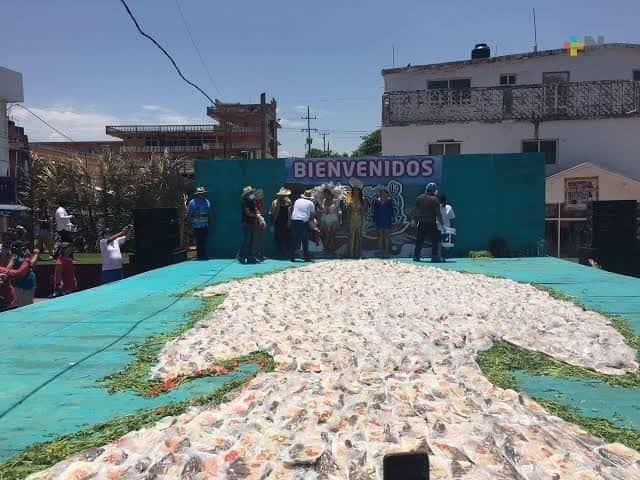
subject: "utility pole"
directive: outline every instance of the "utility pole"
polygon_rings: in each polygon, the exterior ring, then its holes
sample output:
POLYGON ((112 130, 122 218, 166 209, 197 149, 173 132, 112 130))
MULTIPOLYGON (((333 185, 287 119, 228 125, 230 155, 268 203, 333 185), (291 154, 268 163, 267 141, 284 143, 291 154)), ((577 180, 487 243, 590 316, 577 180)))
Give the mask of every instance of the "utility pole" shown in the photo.
POLYGON ((306 120, 307 120, 307 127, 306 129, 302 129, 303 132, 307 131, 307 137, 306 141, 307 147, 307 156, 311 156, 310 155, 312 140, 311 135, 311 131, 317 131, 317 129, 313 128, 313 130, 310 126, 310 121, 316 119, 316 117, 310 117, 310 108, 311 107, 307 106, 307 113, 306 117, 301 117, 301 119, 306 120))
POLYGON ((318 134, 322 137, 323 141, 323 152, 326 154, 324 155, 328 154, 329 150, 327 148, 327 143, 326 138, 329 134, 329 132, 325 131, 323 131, 318 134))

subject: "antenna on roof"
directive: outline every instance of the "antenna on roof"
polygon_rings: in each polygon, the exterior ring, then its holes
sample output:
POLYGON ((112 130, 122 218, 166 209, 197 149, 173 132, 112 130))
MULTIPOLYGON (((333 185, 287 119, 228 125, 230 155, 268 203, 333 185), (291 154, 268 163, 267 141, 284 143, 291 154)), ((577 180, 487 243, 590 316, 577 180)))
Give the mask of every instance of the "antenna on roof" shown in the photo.
POLYGON ((395 66, 395 45, 392 44, 392 64, 394 68, 395 66))
POLYGON ((535 8, 533 8, 533 16, 534 36, 534 50, 532 51, 536 52, 538 51, 537 36, 537 32, 536 17, 535 8))

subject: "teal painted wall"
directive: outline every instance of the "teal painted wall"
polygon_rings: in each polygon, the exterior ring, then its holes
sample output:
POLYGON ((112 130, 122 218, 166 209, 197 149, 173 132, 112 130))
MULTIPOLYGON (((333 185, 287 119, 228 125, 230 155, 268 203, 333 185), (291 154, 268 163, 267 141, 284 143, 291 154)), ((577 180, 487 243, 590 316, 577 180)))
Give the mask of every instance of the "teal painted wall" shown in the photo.
MULTIPOLYGON (((262 159, 260 160, 195 160, 195 177, 197 186, 204 186, 208 192, 207 196, 213 207, 216 219, 214 231, 209 234, 208 253, 211 258, 234 258, 240 245, 241 235, 241 222, 240 197, 242 188, 247 185, 263 189, 265 194, 265 210, 284 181, 284 159, 262 159)), ((273 247, 272 236, 268 230, 264 232, 266 252, 271 252, 273 247)))
POLYGON ((495 155, 470 155, 448 156, 444 159, 444 169, 443 189, 456 214, 457 244, 454 253, 458 255, 466 255, 469 250, 480 250, 487 249, 493 237, 501 237, 505 239, 509 249, 522 254, 535 252, 539 240, 544 238, 545 188, 544 154, 497 154, 495 155))
MULTIPOLYGON (((503 237, 507 242, 508 248, 519 253, 535 252, 538 241, 544 237, 544 191, 545 187, 544 156, 540 154, 513 154, 485 155, 470 155, 450 156, 444 157, 443 176, 443 189, 455 210, 458 234, 455 255, 467 255, 469 250, 487 250, 492 237, 503 237)), ((216 226, 209 238, 209 255, 218 258, 230 258, 235 256, 240 242, 240 194, 243 186, 248 185, 265 190, 265 211, 278 190, 283 185, 285 176, 284 160, 279 159, 263 160, 195 160, 196 185, 206 187, 216 215, 216 226)), ((273 251, 272 234, 267 229, 265 236, 267 254, 273 251)), ((406 203, 413 206, 415 198, 405 198, 406 203)))

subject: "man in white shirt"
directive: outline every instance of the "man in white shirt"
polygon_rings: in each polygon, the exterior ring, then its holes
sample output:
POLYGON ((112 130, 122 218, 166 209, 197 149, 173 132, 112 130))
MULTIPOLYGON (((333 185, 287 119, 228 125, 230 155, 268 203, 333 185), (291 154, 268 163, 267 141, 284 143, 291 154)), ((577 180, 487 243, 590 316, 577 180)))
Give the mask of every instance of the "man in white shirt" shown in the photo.
POLYGON ((66 209, 61 205, 55 210, 55 216, 56 230, 58 234, 59 238, 61 242, 65 242, 72 243, 72 233, 74 226, 71 222, 71 218, 73 218, 73 215, 69 215, 66 209))
POLYGON ((293 206, 291 217, 291 232, 292 236, 291 257, 291 261, 295 262, 296 252, 302 242, 303 257, 305 262, 312 262, 309 253, 309 223, 315 216, 315 206, 313 202, 313 190, 306 190, 299 199, 296 200, 293 206))
MULTIPOLYGON (((447 199, 444 194, 440 194, 439 197, 441 207, 441 211, 443 222, 441 230, 442 233, 446 233, 446 228, 455 228, 455 213, 451 205, 447 203, 447 199)), ((441 254, 441 261, 445 262, 445 248, 441 246, 440 250, 441 254)))
POLYGON ((439 197, 441 207, 441 211, 443 220, 443 226, 447 228, 455 228, 455 213, 451 205, 447 203, 447 197, 442 193, 439 197))
POLYGON ((114 282, 123 279, 123 271, 122 254, 120 248, 126 241, 130 226, 128 226, 119 232, 111 235, 109 229, 105 228, 102 232, 102 237, 99 243, 102 259, 102 284, 114 282))

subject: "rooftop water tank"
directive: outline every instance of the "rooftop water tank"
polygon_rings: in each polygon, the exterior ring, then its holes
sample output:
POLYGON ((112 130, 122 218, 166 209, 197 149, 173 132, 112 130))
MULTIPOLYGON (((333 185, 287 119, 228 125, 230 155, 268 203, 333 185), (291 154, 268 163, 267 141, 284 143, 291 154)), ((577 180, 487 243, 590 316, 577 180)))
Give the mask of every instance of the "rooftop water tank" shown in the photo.
POLYGON ((485 43, 478 43, 480 44, 476 44, 471 53, 471 59, 490 58, 491 51, 490 53, 490 47, 485 43))

